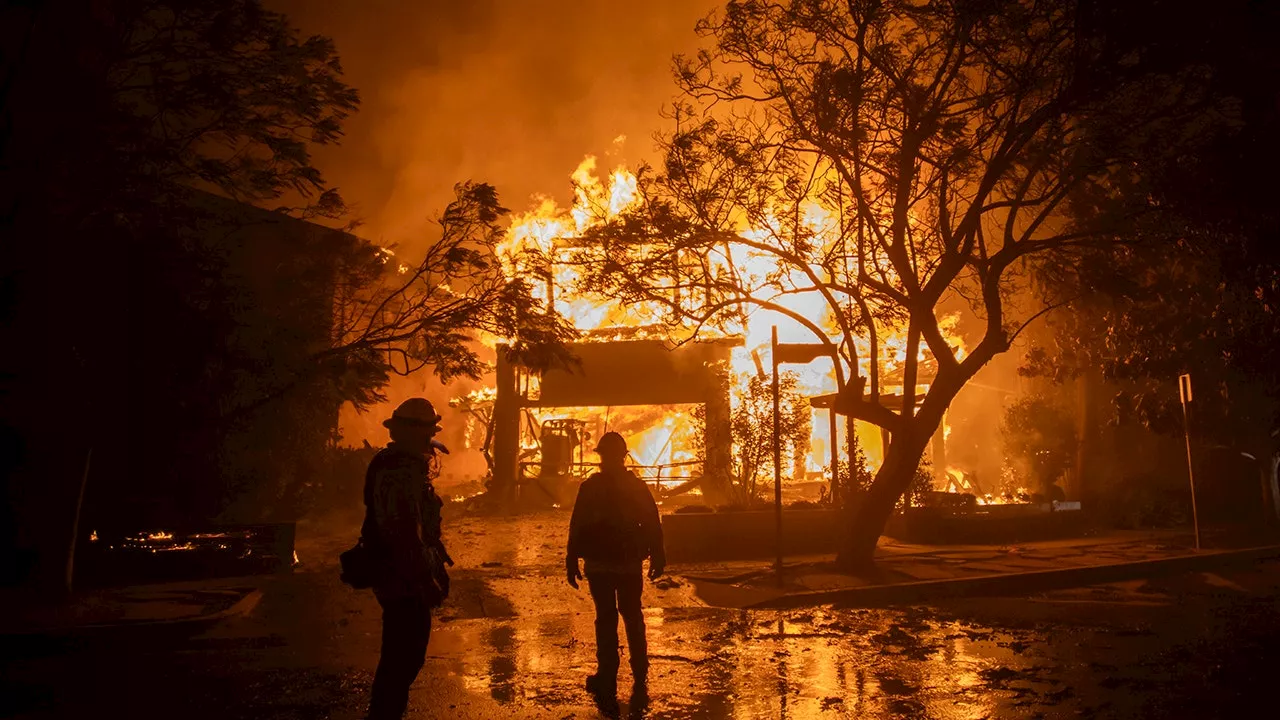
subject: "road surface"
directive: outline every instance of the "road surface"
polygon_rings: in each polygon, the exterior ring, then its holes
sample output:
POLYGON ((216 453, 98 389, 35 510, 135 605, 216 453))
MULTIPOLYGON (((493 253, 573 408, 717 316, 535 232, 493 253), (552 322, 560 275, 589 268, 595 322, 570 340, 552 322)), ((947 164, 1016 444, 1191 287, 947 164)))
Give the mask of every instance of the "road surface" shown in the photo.
MULTIPOLYGON (((1202 573, 1018 597, 976 599, 891 609, 824 608, 751 612, 701 607, 686 585, 646 589, 652 667, 649 703, 630 703, 626 663, 620 681, 620 716, 656 718, 1199 718, 1257 717, 1255 705, 1272 703, 1280 651, 1280 564, 1222 573, 1202 573)), ((295 574, 265 579, 262 598, 251 613, 204 628, 105 631, 62 638, 6 638, 0 669, 0 716, 26 718, 361 719, 378 647, 379 611, 370 593, 353 591, 338 583, 333 560, 347 533, 330 533, 302 543, 304 564, 295 574)), ((559 562, 559 519, 523 521, 520 534, 473 517, 453 524, 455 596, 435 623, 426 666, 412 694, 410 718, 595 718, 603 715, 581 687, 593 663, 590 599, 564 585, 559 562)))

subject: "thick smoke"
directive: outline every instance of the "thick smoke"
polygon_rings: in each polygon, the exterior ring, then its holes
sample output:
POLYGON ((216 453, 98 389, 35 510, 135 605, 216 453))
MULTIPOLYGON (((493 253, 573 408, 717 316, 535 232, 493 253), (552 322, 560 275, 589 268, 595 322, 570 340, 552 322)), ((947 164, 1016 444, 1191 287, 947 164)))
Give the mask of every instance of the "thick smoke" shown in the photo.
MULTIPOLYGON (((692 28, 716 4, 710 0, 656 0, 639 4, 581 0, 528 1, 524 0, 327 0, 268 0, 272 8, 287 13, 304 34, 322 34, 335 39, 349 81, 363 93, 362 111, 349 122, 343 145, 319 150, 316 160, 332 185, 339 187, 364 223, 358 234, 382 245, 396 245, 407 255, 433 230, 432 221, 451 198, 453 184, 467 179, 494 183, 508 208, 526 210, 534 194, 551 195, 564 205, 572 201, 568 176, 586 154, 600 155, 602 169, 652 158, 653 135, 663 127, 660 111, 676 94, 670 71, 672 54, 693 52, 700 43, 692 28)), ((446 442, 461 450, 463 416, 447 408, 448 398, 471 389, 466 383, 447 387, 425 376, 397 379, 387 390, 390 403, 363 416, 344 410, 341 424, 346 444, 386 442, 380 420, 405 397, 426 394, 446 416, 446 442)), ((461 476, 479 474, 485 466, 478 452, 455 454, 449 466, 461 476)))
POLYGON ((362 110, 349 124, 343 146, 322 151, 317 159, 330 181, 357 205, 366 224, 361 233, 376 243, 410 245, 429 229, 428 222, 448 202, 454 183, 468 179, 494 183, 511 209, 524 210, 532 194, 548 194, 569 200, 568 176, 585 154, 607 155, 618 151, 615 139, 624 135, 626 159, 632 162, 651 156, 653 133, 662 127, 659 111, 676 93, 670 70, 672 53, 694 51, 698 45, 693 24, 716 4, 710 0, 657 0, 640 4, 577 0, 534 2, 515 0, 448 1, 336 0, 322 3, 275 0, 273 6, 289 14, 304 33, 320 33, 334 38, 349 79, 363 94, 362 110))

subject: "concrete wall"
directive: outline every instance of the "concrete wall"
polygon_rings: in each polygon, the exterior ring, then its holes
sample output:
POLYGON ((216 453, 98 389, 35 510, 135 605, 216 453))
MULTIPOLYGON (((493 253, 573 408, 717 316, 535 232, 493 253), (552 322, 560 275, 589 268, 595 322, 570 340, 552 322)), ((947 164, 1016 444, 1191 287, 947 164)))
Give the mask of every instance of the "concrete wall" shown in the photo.
MULTIPOLYGON (((776 551, 776 519, 774 509, 704 513, 676 513, 663 516, 664 539, 668 559, 673 562, 691 562, 742 559, 773 558, 776 551)), ((782 529, 784 555, 818 554, 835 552, 844 513, 835 510, 817 509, 784 509, 782 529)))

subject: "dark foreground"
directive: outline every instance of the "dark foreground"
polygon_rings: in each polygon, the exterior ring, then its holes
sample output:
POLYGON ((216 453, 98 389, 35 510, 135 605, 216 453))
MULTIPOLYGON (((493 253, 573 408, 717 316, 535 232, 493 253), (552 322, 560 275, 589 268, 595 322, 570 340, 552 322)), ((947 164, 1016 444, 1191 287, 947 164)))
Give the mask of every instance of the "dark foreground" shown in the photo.
MULTIPOLYGON (((629 677, 620 680, 621 716, 660 718, 865 717, 869 718, 1250 717, 1271 703, 1280 661, 1280 564, 1103 586, 1022 598, 978 599, 899 609, 824 609, 754 612, 699 607, 681 587, 645 593, 657 605, 647 613, 653 662, 651 699, 646 707, 628 702, 629 677)), ((262 602, 249 614, 205 627, 105 630, 59 638, 0 638, 0 716, 29 718, 353 719, 361 717, 377 651, 379 613, 371 596, 338 585, 330 562, 322 561, 265 582, 262 602)), ((590 601, 561 584, 550 544, 532 548, 511 547, 455 573, 455 599, 434 628, 426 667, 414 690, 410 718, 590 718, 600 714, 580 686, 592 663, 590 601)), ((314 557, 325 558, 330 547, 311 547, 314 557)))

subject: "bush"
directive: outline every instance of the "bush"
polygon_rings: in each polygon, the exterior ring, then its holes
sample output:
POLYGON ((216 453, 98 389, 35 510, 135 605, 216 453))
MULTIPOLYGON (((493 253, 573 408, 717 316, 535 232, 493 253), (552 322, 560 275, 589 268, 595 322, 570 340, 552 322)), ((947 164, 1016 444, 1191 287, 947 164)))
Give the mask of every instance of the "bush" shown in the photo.
POLYGON ((1150 472, 1125 477, 1118 491, 1106 501, 1106 512, 1115 527, 1127 529, 1152 529, 1185 526, 1191 522, 1190 492, 1174 486, 1161 477, 1150 472))
POLYGON ((1006 409, 1001 427, 1006 457, 1028 478, 1031 492, 1050 498, 1055 496, 1054 485, 1074 462, 1077 440, 1072 415, 1044 395, 1029 395, 1018 400, 1006 409))

